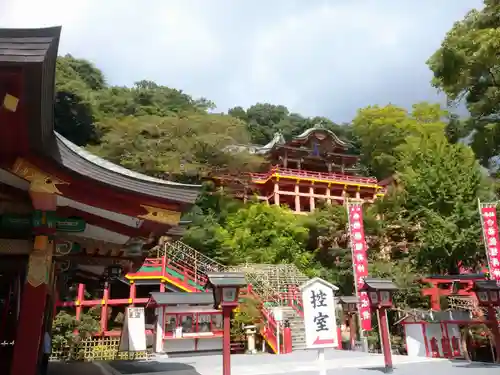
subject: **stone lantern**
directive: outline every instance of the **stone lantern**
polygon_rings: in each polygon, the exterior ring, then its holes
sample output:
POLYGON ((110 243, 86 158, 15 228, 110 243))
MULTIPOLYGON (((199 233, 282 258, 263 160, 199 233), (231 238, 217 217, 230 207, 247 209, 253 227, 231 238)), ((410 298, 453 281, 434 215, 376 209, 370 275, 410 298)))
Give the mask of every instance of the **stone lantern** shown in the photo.
POLYGON ((377 310, 377 315, 379 323, 379 329, 384 357, 385 367, 385 372, 389 373, 393 371, 391 346, 389 336, 389 331, 387 319, 387 310, 393 306, 393 293, 399 289, 391 280, 385 279, 365 278, 363 287, 359 290, 364 291, 368 294, 370 303, 372 308, 377 310))
POLYGON ((484 307, 488 307, 492 306, 495 307, 500 305, 500 287, 495 280, 481 280, 479 281, 475 281, 473 290, 474 290, 479 305, 484 307))
MULTIPOLYGON (((486 307, 487 309, 488 326, 489 326, 494 339, 496 349, 496 353, 500 353, 500 333, 497 318, 496 307, 500 306, 500 286, 498 282, 494 280, 479 280, 474 282, 474 289, 479 306, 486 307)), ((495 362, 500 363, 500 354, 497 354, 495 362)))
POLYGON ((366 278, 364 282, 364 286, 361 290, 367 292, 370 302, 371 306, 375 309, 384 308, 389 308, 393 306, 393 293, 399 289, 391 280, 384 279, 366 278))
POLYGON ((355 296, 339 296, 338 299, 341 305, 344 316, 347 316, 349 323, 349 349, 353 350, 355 346, 356 328, 356 314, 358 310, 359 297, 355 296))
POLYGON ((356 313, 358 309, 357 306, 359 302, 359 298, 356 296, 339 296, 338 299, 342 307, 343 312, 347 314, 349 314, 356 313))
POLYGON ((247 285, 244 273, 229 272, 223 273, 208 273, 206 274, 208 281, 205 287, 212 289, 214 300, 214 308, 218 309, 221 308, 223 315, 223 375, 230 375, 231 371, 230 362, 230 326, 231 312, 239 305, 239 294, 240 288, 247 285))

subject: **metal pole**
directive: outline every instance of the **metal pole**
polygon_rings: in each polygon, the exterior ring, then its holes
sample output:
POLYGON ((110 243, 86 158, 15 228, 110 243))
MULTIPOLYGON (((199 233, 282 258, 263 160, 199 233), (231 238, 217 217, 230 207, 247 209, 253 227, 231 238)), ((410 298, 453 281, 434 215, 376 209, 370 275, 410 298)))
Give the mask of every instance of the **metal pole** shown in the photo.
MULTIPOLYGON (((352 262, 354 281, 355 296, 359 296, 358 288, 357 283, 356 276, 356 272, 354 260, 354 252, 353 247, 351 241, 351 235, 349 217, 349 203, 347 199, 346 200, 347 220, 347 224, 349 236, 349 242, 351 250, 351 255, 353 260, 352 262)), ((362 327, 362 323, 359 306, 361 302, 358 302, 357 321, 358 319, 358 330, 360 339, 362 346, 362 351, 368 353, 369 349, 368 348, 368 340, 364 333, 362 327)))
POLYGON ((325 375, 327 374, 326 370, 325 355, 325 350, 324 348, 320 348, 318 351, 319 372, 320 375, 325 375))
POLYGON ((277 354, 280 355, 280 321, 276 321, 276 334, 277 350, 277 354))
POLYGON ((380 334, 383 353, 384 357, 385 371, 387 373, 392 373, 393 371, 392 354, 390 341, 389 336, 389 329, 387 319, 387 310, 384 306, 377 309, 377 313, 379 322, 379 328, 380 334))
POLYGON ((230 327, 231 321, 230 323, 231 309, 233 308, 227 307, 222 307, 223 311, 223 370, 223 375, 231 375, 230 353, 230 349, 231 345, 230 340, 230 327))

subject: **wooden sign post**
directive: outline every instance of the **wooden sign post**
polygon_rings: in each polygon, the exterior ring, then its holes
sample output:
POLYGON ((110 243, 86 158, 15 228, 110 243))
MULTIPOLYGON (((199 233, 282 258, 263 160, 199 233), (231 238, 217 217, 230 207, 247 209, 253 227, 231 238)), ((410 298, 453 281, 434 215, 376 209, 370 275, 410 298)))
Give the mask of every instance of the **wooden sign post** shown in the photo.
POLYGON ((327 282, 319 278, 314 278, 301 286, 305 330, 306 342, 306 348, 311 349, 318 349, 318 356, 320 367, 320 375, 326 375, 325 348, 333 348, 338 346, 338 339, 336 317, 336 307, 334 295, 338 288, 334 285, 327 282))

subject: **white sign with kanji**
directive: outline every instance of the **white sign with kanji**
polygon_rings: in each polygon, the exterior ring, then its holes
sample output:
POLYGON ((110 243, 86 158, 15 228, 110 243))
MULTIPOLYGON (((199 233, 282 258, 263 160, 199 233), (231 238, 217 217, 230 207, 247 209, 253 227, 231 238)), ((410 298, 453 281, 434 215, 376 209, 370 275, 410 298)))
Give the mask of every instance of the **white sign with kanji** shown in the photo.
POLYGON ((314 278, 301 286, 303 307, 306 342, 306 347, 311 349, 317 348, 338 347, 338 342, 336 315, 336 309, 334 295, 339 288, 319 278, 314 278))
POLYGON ((147 350, 145 328, 145 314, 144 307, 127 307, 125 310, 125 318, 121 334, 119 350, 122 351, 143 351, 147 350))

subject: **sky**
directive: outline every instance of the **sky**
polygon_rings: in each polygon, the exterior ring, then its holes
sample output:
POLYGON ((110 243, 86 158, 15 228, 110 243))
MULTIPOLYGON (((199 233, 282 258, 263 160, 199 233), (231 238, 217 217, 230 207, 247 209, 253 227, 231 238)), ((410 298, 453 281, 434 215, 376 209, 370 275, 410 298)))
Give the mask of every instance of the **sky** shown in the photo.
POLYGON ((37 27, 63 25, 59 52, 90 60, 103 71, 109 84, 130 86, 137 81, 146 79, 181 90, 196 97, 205 97, 215 102, 218 110, 223 111, 235 106, 247 107, 259 102, 285 105, 292 111, 308 116, 326 116, 336 122, 350 121, 358 109, 370 105, 391 103, 407 107, 418 101, 445 101, 429 83, 432 76, 425 62, 439 46, 447 31, 471 9, 481 7, 482 0, 254 0, 250 1, 220 0, 0 0, 0 27, 37 27))

